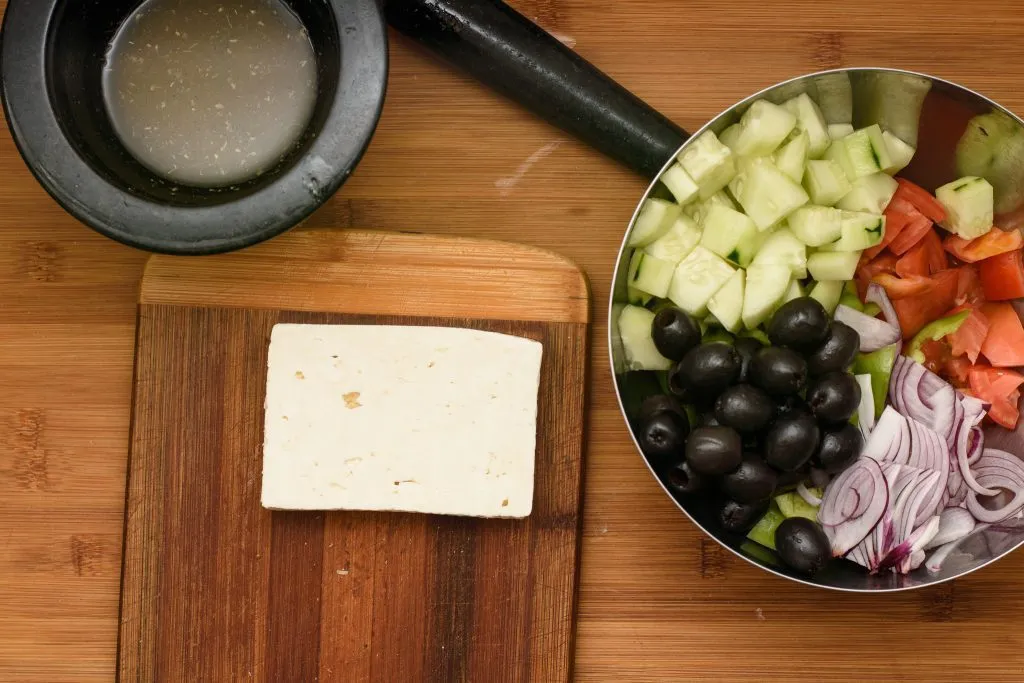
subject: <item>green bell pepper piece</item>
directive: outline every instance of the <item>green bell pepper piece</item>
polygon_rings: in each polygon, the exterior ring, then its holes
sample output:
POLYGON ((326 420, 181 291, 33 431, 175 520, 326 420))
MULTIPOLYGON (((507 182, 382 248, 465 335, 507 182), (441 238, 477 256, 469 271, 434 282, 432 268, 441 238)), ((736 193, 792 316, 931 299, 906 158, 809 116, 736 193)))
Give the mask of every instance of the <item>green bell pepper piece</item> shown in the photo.
POLYGON ((739 333, 739 337, 744 337, 756 339, 765 346, 770 346, 771 344, 770 340, 765 332, 758 328, 751 330, 744 330, 739 333))
POLYGON ((893 368, 900 349, 899 344, 893 344, 868 354, 860 353, 856 358, 853 365, 853 374, 870 374, 876 418, 880 416, 885 407, 889 384, 893 368))
POLYGON ((715 326, 716 327, 710 327, 703 336, 701 344, 716 342, 724 342, 731 345, 735 342, 735 338, 733 335, 723 328, 715 326))
POLYGON ((872 302, 868 302, 870 303, 865 304, 862 312, 871 317, 876 317, 881 312, 881 308, 876 304, 872 302))
POLYGON ((840 298, 839 303, 855 310, 859 311, 863 311, 865 306, 856 294, 852 294, 844 291, 840 298))
POLYGON ((936 341, 956 332, 970 315, 970 311, 966 310, 934 321, 923 327, 911 341, 907 349, 907 355, 918 363, 924 363, 926 359, 922 350, 923 345, 929 341, 936 341))
POLYGON ((775 533, 778 527, 786 518, 779 509, 774 500, 766 514, 758 521, 748 534, 747 538, 765 547, 775 550, 775 533))

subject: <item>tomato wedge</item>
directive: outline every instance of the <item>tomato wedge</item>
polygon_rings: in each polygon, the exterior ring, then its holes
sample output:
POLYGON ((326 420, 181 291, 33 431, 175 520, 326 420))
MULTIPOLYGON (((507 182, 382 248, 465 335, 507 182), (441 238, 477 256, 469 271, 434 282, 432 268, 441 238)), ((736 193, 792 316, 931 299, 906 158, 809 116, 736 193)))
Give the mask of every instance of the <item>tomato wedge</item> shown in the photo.
POLYGON ((911 216, 887 208, 884 213, 886 220, 883 237, 882 241, 877 245, 864 251, 863 256, 868 260, 874 259, 885 250, 888 246, 903 230, 911 222, 911 216))
POLYGON ((913 204, 897 193, 887 206, 885 212, 893 212, 902 214, 912 219, 923 215, 913 204))
POLYGON ((870 279, 885 288, 886 292, 891 300, 903 299, 921 294, 927 291, 934 285, 930 278, 919 275, 911 275, 903 278, 887 273, 880 273, 870 279))
POLYGON ((896 192, 895 197, 906 201, 911 204, 921 213, 934 222, 940 222, 946 219, 946 211, 934 196, 919 186, 903 178, 898 178, 899 186, 896 192))
POLYGON ((902 255, 921 241, 929 231, 933 230, 933 222, 926 217, 922 216, 913 219, 889 245, 889 249, 896 255, 902 255))
POLYGON ((923 364, 928 370, 936 374, 940 374, 942 370, 953 357, 949 345, 941 340, 931 340, 924 342, 921 346, 921 351, 925 360, 923 364))
POLYGON ((943 316, 953 305, 957 294, 959 274, 957 269, 947 269, 938 272, 930 278, 930 286, 920 294, 899 299, 892 302, 897 314, 904 339, 910 339, 927 324, 943 316))
POLYGON ((986 299, 993 301, 1004 301, 1024 297, 1024 259, 1020 250, 1016 250, 985 259, 978 264, 979 277, 986 299))
POLYGON ((974 308, 969 315, 955 332, 947 337, 952 355, 957 356, 966 355, 972 364, 976 363, 989 330, 990 324, 980 309, 974 308))
POLYGON ((970 264, 958 268, 959 273, 957 294, 955 300, 956 305, 984 303, 986 299, 984 293, 979 277, 976 265, 970 264))
POLYGON ((1017 231, 1004 231, 998 228, 993 228, 987 233, 972 240, 966 240, 954 234, 947 237, 943 243, 944 249, 960 260, 967 263, 973 263, 1008 252, 1019 250, 1024 246, 1024 235, 1017 231))
POLYGON ((987 367, 975 367, 969 371, 969 380, 971 389, 975 396, 991 404, 988 414, 994 421, 1008 429, 1015 429, 1019 418, 1019 388, 1024 381, 1024 375, 1010 371, 987 367))
POLYGON ((945 251, 943 248, 942 241, 937 231, 933 229, 924 237, 919 245, 924 244, 928 255, 929 275, 950 267, 949 260, 945 251))
POLYGON ((961 389, 969 384, 969 373, 971 369, 975 367, 965 356, 956 356, 949 359, 944 367, 944 371, 942 375, 956 386, 961 389))
POLYGON ((1024 327, 1014 307, 1007 303, 989 303, 981 305, 981 310, 990 323, 989 331, 982 347, 982 354, 994 367, 1013 367, 1024 366, 1024 327))
POLYGON ((928 244, 923 240, 905 253, 896 263, 896 272, 901 277, 912 277, 917 276, 926 277, 930 275, 929 261, 930 257, 928 244))

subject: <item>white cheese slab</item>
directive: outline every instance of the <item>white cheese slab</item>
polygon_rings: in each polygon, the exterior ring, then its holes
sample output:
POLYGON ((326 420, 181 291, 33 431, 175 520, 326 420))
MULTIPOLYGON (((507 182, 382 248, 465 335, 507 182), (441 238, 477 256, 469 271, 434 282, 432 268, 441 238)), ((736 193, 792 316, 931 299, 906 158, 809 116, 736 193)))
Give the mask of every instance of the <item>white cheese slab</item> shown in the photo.
POLYGON ((268 361, 262 499, 264 508, 288 510, 384 510, 484 517, 525 518, 532 511, 538 400, 542 344, 528 339, 477 330, 426 327, 277 324, 272 331, 268 361))

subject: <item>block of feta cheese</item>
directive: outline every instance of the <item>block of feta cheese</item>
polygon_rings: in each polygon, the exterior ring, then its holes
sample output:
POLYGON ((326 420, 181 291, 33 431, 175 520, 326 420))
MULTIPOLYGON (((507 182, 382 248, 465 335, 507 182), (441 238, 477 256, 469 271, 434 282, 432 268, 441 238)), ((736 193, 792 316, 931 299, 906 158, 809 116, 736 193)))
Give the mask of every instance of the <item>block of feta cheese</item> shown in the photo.
POLYGON ((400 511, 481 517, 525 518, 532 510, 542 344, 535 341, 497 333, 455 328, 402 326, 277 324, 272 331, 269 351, 264 434, 262 503, 265 508, 285 510, 355 510, 400 511))

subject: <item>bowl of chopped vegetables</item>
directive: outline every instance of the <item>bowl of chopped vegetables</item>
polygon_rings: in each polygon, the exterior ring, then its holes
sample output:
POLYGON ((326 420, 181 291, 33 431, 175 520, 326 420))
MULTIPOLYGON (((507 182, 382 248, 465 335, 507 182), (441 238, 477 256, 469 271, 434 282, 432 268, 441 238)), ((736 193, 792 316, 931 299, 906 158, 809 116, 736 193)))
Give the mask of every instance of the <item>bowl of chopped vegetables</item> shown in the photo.
POLYGON ((964 87, 922 73, 868 68, 820 72, 775 85, 737 104, 701 128, 662 169, 638 206, 621 250, 610 309, 610 349, 620 404, 638 448, 665 491, 699 527, 735 553, 770 572, 816 586, 853 591, 907 590, 959 577, 996 560, 1024 543, 1024 454, 1019 399, 1024 380, 1024 235, 1024 123, 1007 109, 964 87))

